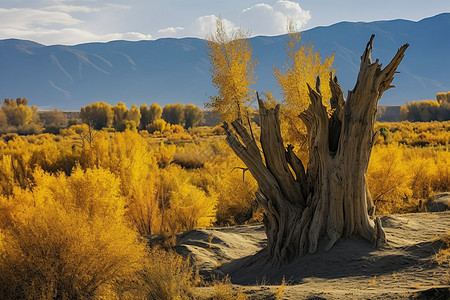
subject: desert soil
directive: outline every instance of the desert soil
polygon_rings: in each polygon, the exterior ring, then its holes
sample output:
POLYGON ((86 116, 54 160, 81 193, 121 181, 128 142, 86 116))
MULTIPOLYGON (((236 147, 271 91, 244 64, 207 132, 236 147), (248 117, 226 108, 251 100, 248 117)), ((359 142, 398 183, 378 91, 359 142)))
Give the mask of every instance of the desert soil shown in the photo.
MULTIPOLYGON (((328 252, 324 252, 322 244, 314 255, 307 255, 286 266, 278 268, 267 264, 262 258, 264 253, 265 235, 262 224, 195 230, 180 236, 176 249, 180 253, 191 256, 205 279, 228 275, 235 287, 243 290, 249 299, 274 299, 273 293, 285 277, 286 284, 283 299, 450 299, 450 266, 448 262, 440 264, 436 263, 436 254, 443 245, 439 238, 450 231, 450 211, 382 216, 382 222, 387 235, 388 245, 381 249, 376 249, 368 242, 359 238, 349 238, 341 240, 328 252)), ((207 295, 212 292, 209 286, 198 289, 199 294, 207 295)))

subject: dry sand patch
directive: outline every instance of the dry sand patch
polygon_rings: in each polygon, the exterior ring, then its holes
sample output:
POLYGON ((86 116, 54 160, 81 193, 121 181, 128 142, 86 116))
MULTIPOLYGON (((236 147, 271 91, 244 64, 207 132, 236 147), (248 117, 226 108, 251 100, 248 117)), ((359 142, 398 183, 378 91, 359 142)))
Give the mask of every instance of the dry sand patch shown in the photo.
MULTIPOLYGON (((179 238, 177 251, 186 255, 190 255, 198 265, 202 274, 207 278, 212 274, 216 276, 229 275, 233 283, 242 288, 251 299, 272 299, 275 286, 279 285, 284 277, 288 283, 285 292, 285 299, 403 299, 416 296, 420 299, 450 299, 448 289, 450 285, 449 263, 438 265, 435 259, 435 255, 443 245, 438 239, 450 230, 450 211, 442 212, 408 214, 384 216, 382 219, 389 243, 384 249, 374 249, 370 243, 359 238, 350 238, 340 241, 328 253, 323 250, 324 245, 320 246, 316 254, 303 256, 287 266, 277 268, 267 264, 263 258, 264 254, 265 236, 262 224, 196 230, 185 234, 179 238)), ((200 288, 207 292, 208 288, 200 288)))

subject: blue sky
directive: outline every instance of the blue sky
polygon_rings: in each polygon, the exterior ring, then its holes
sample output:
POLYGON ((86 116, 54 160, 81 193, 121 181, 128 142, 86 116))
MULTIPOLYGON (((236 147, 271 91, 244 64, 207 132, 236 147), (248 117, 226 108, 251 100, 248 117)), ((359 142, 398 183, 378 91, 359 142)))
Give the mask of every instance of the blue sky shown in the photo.
POLYGON ((0 0, 0 39, 15 38, 31 40, 48 45, 53 44, 75 44, 89 42, 104 42, 117 39, 132 40, 155 39, 165 37, 196 37, 205 38, 213 27, 217 18, 223 18, 229 29, 243 27, 254 35, 273 35, 284 34, 287 20, 293 20, 301 30, 332 24, 342 21, 366 21, 399 19, 418 20, 444 12, 450 12, 450 0, 340 0, 306 0, 302 1, 276 0, 166 0, 162 1, 146 0, 0 0))

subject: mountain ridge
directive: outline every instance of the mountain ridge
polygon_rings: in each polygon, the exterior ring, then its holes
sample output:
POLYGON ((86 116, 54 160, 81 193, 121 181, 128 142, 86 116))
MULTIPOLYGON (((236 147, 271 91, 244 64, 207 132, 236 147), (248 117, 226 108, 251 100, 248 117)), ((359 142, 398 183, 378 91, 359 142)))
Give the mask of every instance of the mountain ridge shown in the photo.
MULTIPOLYGON (((112 104, 122 101, 129 105, 157 102, 161 105, 169 103, 193 103, 201 106, 217 93, 211 82, 210 68, 204 40, 196 38, 164 38, 159 40, 94 42, 70 46, 62 45, 44 45, 31 41, 16 39, 0 39, 0 99, 7 98, 25 97, 40 108, 56 108, 66 110, 77 110, 81 107, 96 101, 105 101, 112 104)), ((336 73, 343 89, 350 90, 355 83, 361 54, 371 34, 376 33, 373 58, 379 58, 382 63, 388 63, 399 47, 407 42, 411 45, 393 83, 398 87, 386 92, 379 104, 386 105, 399 105, 412 100, 434 99, 436 93, 450 90, 450 78, 447 74, 450 67, 450 60, 447 56, 450 45, 450 13, 443 13, 417 22, 399 19, 368 22, 341 22, 328 26, 320 26, 302 32, 302 43, 312 42, 323 58, 334 53, 336 73)), ((274 36, 259 36, 251 38, 254 55, 259 62, 255 69, 258 84, 251 88, 261 91, 270 89, 278 99, 281 93, 273 76, 273 65, 280 69, 286 60, 284 51, 286 35, 274 36)))

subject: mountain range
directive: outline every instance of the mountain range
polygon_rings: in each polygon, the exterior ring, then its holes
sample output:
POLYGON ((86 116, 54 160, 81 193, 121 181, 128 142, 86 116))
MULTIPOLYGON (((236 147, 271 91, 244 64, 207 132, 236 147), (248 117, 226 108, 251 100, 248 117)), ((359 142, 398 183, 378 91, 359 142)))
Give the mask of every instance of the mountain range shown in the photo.
MULTIPOLYGON (((166 38, 156 40, 131 42, 127 41, 114 41, 106 43, 90 43, 71 46, 57 45, 46 46, 31 41, 12 39, 0 40, 0 99, 24 97, 41 109, 57 108, 63 110, 78 110, 83 106, 96 101, 105 101, 111 104, 121 101, 128 105, 158 102, 162 106, 169 103, 191 103, 201 106, 217 93, 211 82, 210 66, 204 40, 195 38, 166 38)), ((353 89, 359 68, 360 57, 371 34, 375 34, 373 57, 387 64, 401 45, 405 43, 411 44, 393 82, 397 87, 386 92, 381 100, 380 105, 400 105, 408 101, 434 99, 437 92, 446 92, 450 90, 450 13, 444 13, 418 21, 398 20, 367 22, 343 22, 328 26, 314 28, 303 32, 301 42, 310 43, 325 57, 334 53, 336 73, 344 91, 353 89)), ((250 38, 254 56, 258 61, 256 68, 257 84, 251 87, 259 91, 271 90, 278 99, 281 93, 273 76, 273 67, 281 68, 286 60, 285 49, 286 35, 271 37, 261 36, 250 38)))

